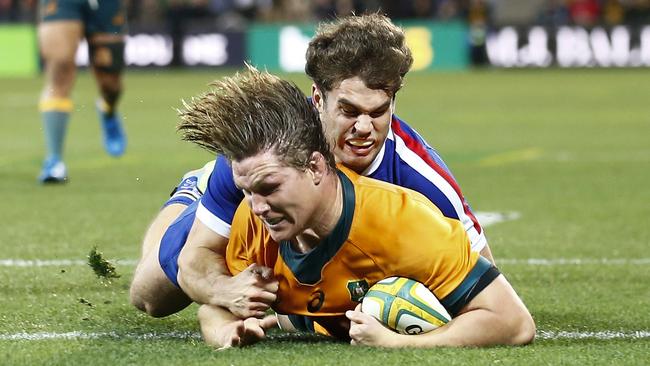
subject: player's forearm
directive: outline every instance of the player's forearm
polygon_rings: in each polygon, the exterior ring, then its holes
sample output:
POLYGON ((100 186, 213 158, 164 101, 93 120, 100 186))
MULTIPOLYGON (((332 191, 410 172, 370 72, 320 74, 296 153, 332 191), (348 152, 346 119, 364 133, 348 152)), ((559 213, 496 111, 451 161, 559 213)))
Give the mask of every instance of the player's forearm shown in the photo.
POLYGON ((219 285, 231 277, 225 263, 224 257, 210 249, 202 247, 196 248, 184 248, 178 259, 179 265, 178 280, 179 284, 185 293, 194 301, 200 304, 207 304, 225 306, 218 295, 219 291, 219 285))
POLYGON ((514 345, 524 345, 533 341, 535 334, 535 324, 527 309, 505 278, 501 275, 497 278, 471 301, 460 314, 446 325, 431 332, 415 336, 406 336, 411 339, 396 338, 394 341, 398 347, 467 346, 514 345))
POLYGON ((471 347, 480 347, 498 345, 523 345, 533 341, 524 324, 510 324, 484 310, 477 310, 459 316, 445 326, 431 332, 418 335, 397 335, 388 346, 397 347, 407 347, 428 348, 441 346, 456 347, 466 346, 471 347))

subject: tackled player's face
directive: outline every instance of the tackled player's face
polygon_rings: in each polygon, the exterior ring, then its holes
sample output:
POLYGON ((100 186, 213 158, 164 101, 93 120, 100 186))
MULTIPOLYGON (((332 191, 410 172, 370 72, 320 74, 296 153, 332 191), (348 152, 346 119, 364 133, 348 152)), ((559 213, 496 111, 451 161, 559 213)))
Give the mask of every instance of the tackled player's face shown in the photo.
POLYGON ((368 168, 381 149, 388 133, 394 107, 393 98, 383 90, 369 89, 359 77, 353 77, 342 81, 339 86, 333 89, 324 97, 318 89, 314 87, 313 100, 319 112, 328 140, 333 148, 333 152, 337 161, 359 173, 368 168))
POLYGON ((309 170, 304 172, 280 162, 274 153, 267 151, 240 161, 232 161, 233 176, 235 183, 243 192, 246 200, 255 215, 259 217, 268 229, 272 238, 277 242, 291 239, 307 229, 315 210, 318 200, 317 187, 309 170))

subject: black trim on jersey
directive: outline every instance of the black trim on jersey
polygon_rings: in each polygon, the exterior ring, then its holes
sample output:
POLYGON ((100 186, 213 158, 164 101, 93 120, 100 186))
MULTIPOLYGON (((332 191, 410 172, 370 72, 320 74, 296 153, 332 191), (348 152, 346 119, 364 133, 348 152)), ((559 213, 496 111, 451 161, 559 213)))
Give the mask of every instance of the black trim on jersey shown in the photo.
POLYGON ((440 301, 452 317, 457 316, 459 311, 495 279, 500 275, 500 271, 488 260, 480 256, 476 264, 460 285, 450 294, 440 301))
POLYGON ((301 283, 313 285, 320 280, 322 268, 338 251, 348 237, 354 214, 355 204, 355 197, 354 186, 347 176, 340 171, 337 171, 342 186, 343 194, 343 208, 341 216, 331 234, 312 250, 305 253, 300 253, 294 250, 290 242, 286 241, 281 241, 279 251, 281 256, 294 275, 301 283))

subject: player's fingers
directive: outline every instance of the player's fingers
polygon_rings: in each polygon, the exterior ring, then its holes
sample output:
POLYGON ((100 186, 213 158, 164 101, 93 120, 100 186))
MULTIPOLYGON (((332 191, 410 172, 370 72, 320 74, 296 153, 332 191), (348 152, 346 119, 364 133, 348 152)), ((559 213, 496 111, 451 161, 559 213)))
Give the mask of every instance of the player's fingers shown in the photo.
POLYGON ((258 266, 257 269, 257 273, 264 279, 269 280, 273 278, 273 271, 271 268, 264 266, 258 266))
POLYGON ((248 311, 243 313, 242 316, 242 317, 247 318, 257 318, 261 319, 262 318, 266 315, 266 312, 261 310, 250 310, 248 311))
POLYGON ((233 308, 231 311, 235 316, 241 319, 252 317, 256 317, 260 318, 266 315, 266 309, 262 309, 261 307, 253 306, 252 307, 250 303, 246 305, 246 307, 242 306, 237 308, 233 308))
POLYGON ((260 320, 255 318, 249 318, 244 321, 245 328, 245 332, 243 337, 243 343, 248 344, 252 343, 260 339, 264 338, 265 333, 260 324, 260 320))
POLYGON ((276 301, 277 297, 277 296, 274 292, 264 291, 260 291, 255 294, 255 296, 251 296, 251 301, 260 302, 267 304, 271 304, 276 301))
POLYGON ((252 263, 247 269, 248 271, 249 269, 251 273, 258 275, 260 278, 265 279, 271 279, 273 276, 273 270, 270 268, 256 263, 252 263))
POLYGON ((354 346, 358 345, 359 343, 353 339, 351 339, 350 344, 354 346))
POLYGON ((362 313, 357 311, 348 310, 345 314, 348 319, 352 322, 357 323, 361 323, 363 319, 362 315, 364 314, 362 313))
POLYGON ((256 273, 257 271, 257 267, 259 267, 260 266, 256 263, 254 263, 250 265, 241 273, 245 272, 256 273))
POLYGON ((360 312, 361 312, 361 303, 360 303, 355 307, 355 311, 360 312))
MULTIPOLYGON (((245 333, 250 334, 258 335, 260 333, 261 329, 260 324, 260 320, 256 318, 248 318, 244 320, 245 333)), ((262 334, 263 336, 263 331, 262 334)))
POLYGON ((241 337, 244 332, 244 322, 239 320, 233 329, 233 333, 232 333, 229 338, 221 348, 222 349, 233 347, 239 347, 241 342, 241 337))
POLYGON ((275 279, 271 279, 263 285, 263 288, 267 291, 274 293, 275 293, 278 291, 279 287, 279 282, 276 280, 275 279))
POLYGON ((265 331, 274 328, 278 326, 278 322, 277 317, 274 313, 273 315, 269 315, 260 320, 260 325, 265 331))

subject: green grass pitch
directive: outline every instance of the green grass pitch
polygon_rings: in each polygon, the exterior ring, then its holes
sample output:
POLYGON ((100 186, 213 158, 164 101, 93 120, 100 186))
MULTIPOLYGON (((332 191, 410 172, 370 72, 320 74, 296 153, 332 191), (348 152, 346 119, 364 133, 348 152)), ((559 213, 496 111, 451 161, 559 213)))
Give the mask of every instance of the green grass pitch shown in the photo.
MULTIPOLYGON (((144 230, 182 174, 203 164, 211 155, 180 139, 175 130, 177 108, 183 99, 205 90, 208 82, 221 75, 213 72, 127 72, 121 109, 130 140, 126 156, 116 160, 104 154, 94 107, 95 87, 88 73, 80 73, 74 94, 75 111, 71 120, 65 156, 71 181, 66 186, 42 187, 35 183, 43 153, 43 136, 36 106, 42 79, 0 79, 0 248, 0 364, 15 365, 144 365, 179 364, 242 365, 440 364, 451 365, 480 364, 647 364, 650 347, 650 89, 650 73, 646 70, 573 70, 486 71, 409 75, 397 101, 397 114, 412 124, 445 158, 475 211, 511 213, 514 219, 485 227, 488 239, 499 266, 528 305, 538 325, 538 338, 533 345, 519 348, 396 350, 359 348, 310 336, 272 334, 270 339, 252 347, 217 352, 204 345, 198 337, 194 306, 166 319, 150 319, 128 304, 127 293, 144 230), (113 260, 121 277, 110 282, 100 281, 83 262, 93 246, 113 260)), ((288 75, 308 93, 310 83, 301 75, 288 75)))

